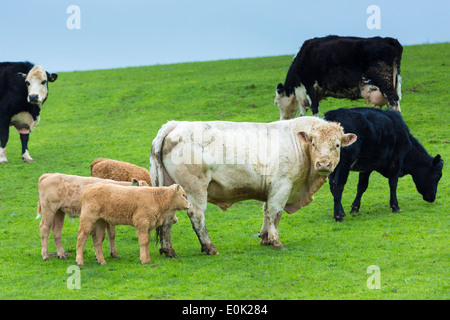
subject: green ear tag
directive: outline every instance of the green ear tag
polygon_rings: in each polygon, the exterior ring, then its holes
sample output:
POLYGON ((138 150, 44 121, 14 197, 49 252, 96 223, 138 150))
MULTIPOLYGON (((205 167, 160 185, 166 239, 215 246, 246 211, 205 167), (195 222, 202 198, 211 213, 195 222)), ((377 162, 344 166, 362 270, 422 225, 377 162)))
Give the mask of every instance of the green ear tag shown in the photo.
POLYGON ((135 186, 136 184, 136 182, 134 182, 133 181, 132 186, 135 186))

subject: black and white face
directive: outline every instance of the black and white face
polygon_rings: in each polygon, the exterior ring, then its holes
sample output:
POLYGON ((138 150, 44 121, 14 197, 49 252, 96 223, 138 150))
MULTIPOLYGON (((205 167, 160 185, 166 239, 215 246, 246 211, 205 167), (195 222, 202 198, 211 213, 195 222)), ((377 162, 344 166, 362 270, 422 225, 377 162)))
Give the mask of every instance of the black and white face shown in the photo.
POLYGON ((28 92, 27 100, 29 103, 41 105, 47 99, 48 93, 48 81, 53 82, 57 79, 57 74, 49 74, 40 66, 35 65, 26 75, 22 74, 24 77, 28 92))

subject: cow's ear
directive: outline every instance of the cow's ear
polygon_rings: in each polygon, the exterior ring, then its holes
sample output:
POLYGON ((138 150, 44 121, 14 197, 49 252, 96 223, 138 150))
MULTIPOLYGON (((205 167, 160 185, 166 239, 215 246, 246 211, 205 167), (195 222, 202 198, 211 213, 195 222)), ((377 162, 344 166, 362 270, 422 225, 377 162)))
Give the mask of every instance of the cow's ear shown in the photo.
POLYGON ((53 82, 56 81, 56 80, 58 76, 56 73, 51 73, 50 75, 47 71, 47 78, 49 82, 53 82))
POLYGON ((283 95, 285 92, 285 91, 284 87, 282 83, 279 83, 277 86, 276 90, 279 95, 283 95))
POLYGON ((347 133, 349 134, 344 134, 341 141, 342 147, 346 147, 354 143, 357 139, 357 135, 352 133, 347 133))
POLYGON ((306 132, 302 131, 300 132, 298 132, 297 135, 299 138, 299 140, 304 142, 305 143, 310 143, 312 141, 311 138, 306 132))
POLYGON ((435 166, 441 162, 441 157, 439 153, 433 160, 432 165, 435 166))

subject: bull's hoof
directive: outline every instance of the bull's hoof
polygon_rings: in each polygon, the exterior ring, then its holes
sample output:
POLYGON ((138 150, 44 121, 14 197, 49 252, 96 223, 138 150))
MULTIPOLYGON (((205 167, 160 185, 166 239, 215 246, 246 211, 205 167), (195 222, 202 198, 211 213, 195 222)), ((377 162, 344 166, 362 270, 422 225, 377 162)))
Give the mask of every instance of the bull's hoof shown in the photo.
POLYGON ((26 163, 32 163, 35 161, 32 159, 24 159, 22 160, 26 163))
POLYGON ((160 250, 159 251, 161 255, 164 254, 165 256, 170 258, 177 257, 177 255, 174 250, 173 248, 160 248, 160 250))
POLYGON ((215 255, 219 254, 218 250, 217 249, 213 244, 208 244, 210 245, 202 245, 201 251, 206 253, 208 255, 215 255))
POLYGON ((277 250, 288 250, 281 244, 274 245, 276 244, 272 245, 272 249, 277 250))

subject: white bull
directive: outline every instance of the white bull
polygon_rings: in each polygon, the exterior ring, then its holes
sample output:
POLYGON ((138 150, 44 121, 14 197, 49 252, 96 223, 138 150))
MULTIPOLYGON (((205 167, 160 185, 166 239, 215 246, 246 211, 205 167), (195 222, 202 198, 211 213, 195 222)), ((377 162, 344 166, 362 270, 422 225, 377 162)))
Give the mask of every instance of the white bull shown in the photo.
MULTIPOLYGON (((201 245, 202 250, 209 254, 219 253, 207 233, 204 215, 209 201, 225 210, 236 202, 249 199, 264 201, 264 218, 260 236, 262 245, 271 245, 275 248, 283 248, 278 235, 278 226, 283 210, 292 213, 309 204, 314 199, 313 194, 320 189, 339 162, 340 148, 356 142, 356 135, 351 133, 345 134, 339 124, 312 117, 303 117, 290 120, 267 123, 242 123, 215 121, 211 122, 185 122, 171 121, 162 126, 152 144, 150 159, 150 173, 153 186, 168 186, 174 183, 180 184, 186 192, 191 206, 187 212, 201 245)), ((170 257, 176 256, 170 237, 171 221, 166 220, 159 231, 161 243, 160 252, 170 257)))

